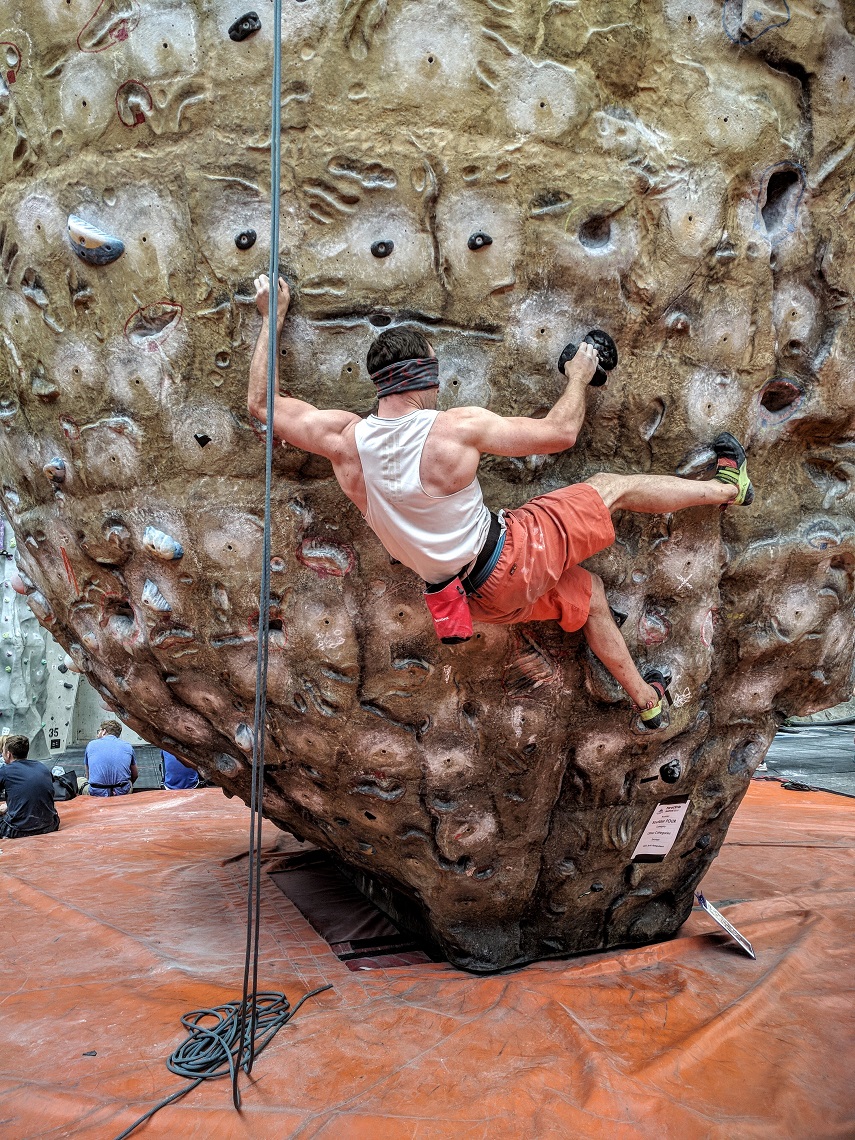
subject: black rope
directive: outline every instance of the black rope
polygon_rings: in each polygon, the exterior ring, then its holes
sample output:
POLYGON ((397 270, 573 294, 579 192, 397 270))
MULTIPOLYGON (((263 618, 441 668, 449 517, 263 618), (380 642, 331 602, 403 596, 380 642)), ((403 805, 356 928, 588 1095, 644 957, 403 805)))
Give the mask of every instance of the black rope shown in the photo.
POLYGON ((276 385, 278 344, 276 335, 278 306, 280 181, 281 177, 281 36, 282 0, 274 0, 273 69, 271 99, 271 200, 268 313, 268 352, 265 448, 265 487, 262 558, 260 582, 250 812, 246 942, 245 963, 239 1025, 239 1040, 244 1041, 248 1053, 232 1071, 232 1095, 235 1108, 240 1109, 239 1073, 242 1067, 247 1074, 252 1070, 255 1052, 260 917, 262 813, 269 648, 270 578, 272 511, 273 420, 276 385))
POLYGON ((234 1107, 240 1110, 239 1072, 251 1073, 254 1060, 307 999, 332 988, 329 984, 305 994, 292 1010, 284 992, 258 992, 260 921, 262 814, 269 644, 273 422, 277 367, 278 262, 281 149, 281 22, 282 0, 274 0, 274 40, 271 124, 271 213, 269 278, 267 408, 266 431, 264 525, 260 583, 251 786, 245 962, 241 1000, 208 1009, 194 1010, 180 1018, 189 1035, 165 1062, 170 1071, 193 1082, 160 1101, 115 1139, 123 1140, 164 1106, 176 1101, 207 1080, 230 1076, 234 1107))
POLYGON ((254 995, 255 1040, 241 1039, 242 1002, 234 1001, 213 1008, 194 1010, 180 1017, 188 1036, 170 1056, 166 1063, 171 1072, 193 1081, 189 1085, 166 1097, 139 1118, 114 1140, 123 1140, 162 1108, 186 1095, 206 1080, 235 1075, 241 1067, 248 1072, 244 1059, 248 1056, 257 1056, 281 1028, 293 1017, 305 1000, 333 987, 326 985, 304 995, 292 1009, 285 995, 279 992, 261 992, 254 995))

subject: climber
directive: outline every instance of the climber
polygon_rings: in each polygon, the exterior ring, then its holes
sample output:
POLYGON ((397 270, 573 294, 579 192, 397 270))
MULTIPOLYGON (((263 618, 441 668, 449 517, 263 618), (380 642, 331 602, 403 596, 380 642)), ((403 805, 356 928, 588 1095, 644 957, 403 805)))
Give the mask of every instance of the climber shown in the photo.
MULTIPOLYGON (((609 605, 601 579, 578 565, 615 541, 611 513, 620 510, 657 514, 701 506, 747 505, 753 498, 744 451, 731 434, 723 433, 711 445, 718 458, 715 478, 698 482, 671 476, 597 473, 585 481, 539 496, 518 509, 494 514, 484 504, 476 472, 482 454, 518 457, 557 453, 573 446, 584 419, 587 387, 597 368, 598 355, 592 344, 583 343, 564 368, 567 384, 563 394, 544 418, 503 417, 479 406, 437 411, 438 363, 433 349, 419 329, 400 325, 382 331, 369 349, 367 364, 378 398, 377 413, 364 418, 345 410, 320 410, 304 401, 279 394, 277 373, 273 423, 274 438, 329 459, 341 488, 361 512, 390 555, 419 574, 427 583, 426 599, 435 616, 444 609, 430 605, 432 597, 448 596, 453 600, 445 630, 460 618, 458 598, 476 621, 501 624, 554 619, 569 633, 581 629, 592 651, 626 691, 638 710, 643 730, 655 730, 663 724, 663 704, 671 677, 667 668, 636 669, 609 605)), ((263 424, 266 418, 269 280, 262 275, 254 281, 262 325, 250 368, 248 409, 263 424)), ((288 286, 280 279, 276 337, 280 337, 290 300, 288 286)))

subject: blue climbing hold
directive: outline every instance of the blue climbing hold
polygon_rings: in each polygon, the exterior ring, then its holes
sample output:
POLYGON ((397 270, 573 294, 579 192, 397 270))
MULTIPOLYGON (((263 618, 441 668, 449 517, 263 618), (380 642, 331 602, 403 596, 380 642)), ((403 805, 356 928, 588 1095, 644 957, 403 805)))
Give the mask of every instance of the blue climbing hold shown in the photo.
POLYGON ((123 254, 125 247, 123 242, 118 238, 107 234, 95 226, 72 214, 68 217, 67 230, 70 243, 76 255, 89 264, 99 266, 112 263, 123 254))
POLYGON ((184 553, 183 546, 170 535, 152 526, 147 526, 144 531, 142 541, 144 547, 155 556, 165 561, 178 560, 182 558, 184 553))

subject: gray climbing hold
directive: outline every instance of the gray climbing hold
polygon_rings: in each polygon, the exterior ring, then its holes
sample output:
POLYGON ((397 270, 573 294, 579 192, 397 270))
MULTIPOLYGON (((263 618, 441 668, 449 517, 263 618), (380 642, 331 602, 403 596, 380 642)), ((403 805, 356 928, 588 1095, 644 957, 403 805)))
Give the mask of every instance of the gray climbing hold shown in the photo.
POLYGON ((240 723, 235 731, 234 738, 237 745, 241 750, 247 753, 251 753, 253 746, 253 735, 251 729, 244 723, 240 723))
POLYGON ((55 619, 55 615, 53 609, 41 591, 37 590, 29 594, 27 600, 30 607, 36 617, 42 625, 50 625, 54 623, 55 619))
POLYGON ((68 238, 76 255, 89 264, 99 266, 110 264, 119 258, 124 252, 124 243, 118 238, 107 234, 95 226, 72 214, 68 217, 67 228, 68 238))
POLYGON ((261 22, 256 12, 252 11, 246 13, 233 22, 228 30, 228 34, 231 39, 236 42, 241 42, 261 29, 261 22))
POLYGON ((394 242, 391 239, 387 240, 382 240, 374 242, 370 247, 372 255, 377 258, 384 258, 390 255, 394 248, 394 242))
POLYGON ((184 552, 183 546, 171 536, 156 528, 149 526, 144 531, 142 541, 144 547, 157 557, 165 561, 178 560, 183 556, 184 552))
POLYGON ((248 229, 237 234, 234 240, 238 249, 242 250, 246 250, 252 247, 255 243, 257 239, 256 231, 252 229, 248 229))
POLYGON ((470 250, 476 251, 492 244, 493 239, 486 233, 479 231, 472 234, 469 238, 467 244, 470 250))
POLYGON ((147 579, 144 585, 141 597, 142 603, 147 608, 156 612, 171 612, 172 608, 170 604, 164 597, 155 583, 151 580, 147 579))

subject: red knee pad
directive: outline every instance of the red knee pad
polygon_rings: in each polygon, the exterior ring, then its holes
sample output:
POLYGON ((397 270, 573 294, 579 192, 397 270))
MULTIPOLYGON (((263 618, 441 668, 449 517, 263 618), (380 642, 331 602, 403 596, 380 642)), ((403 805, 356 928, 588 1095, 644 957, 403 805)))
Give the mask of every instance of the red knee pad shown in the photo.
POLYGON ((441 590, 434 592, 425 592, 424 598, 433 619, 438 639, 445 644, 455 644, 469 640, 473 635, 473 626, 466 593, 459 578, 455 578, 441 590))

